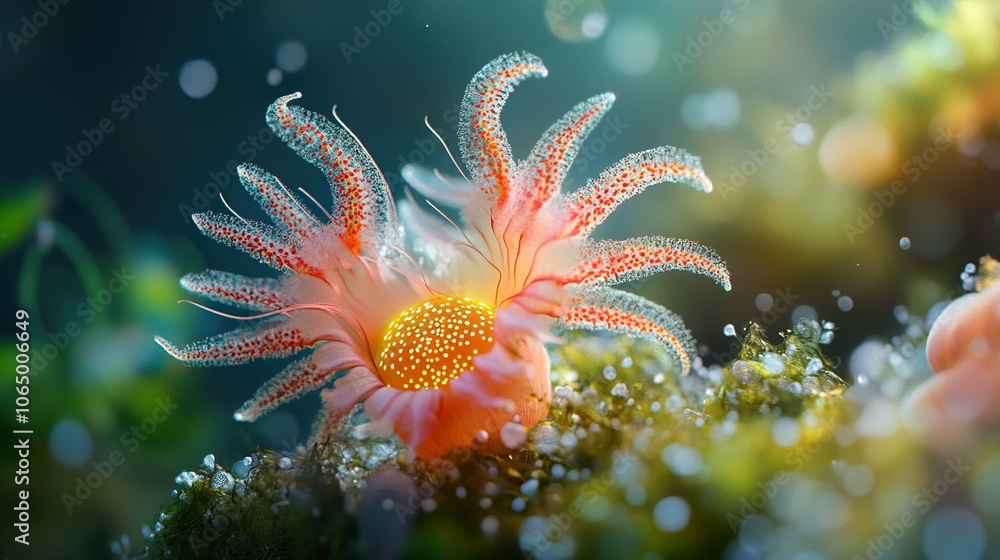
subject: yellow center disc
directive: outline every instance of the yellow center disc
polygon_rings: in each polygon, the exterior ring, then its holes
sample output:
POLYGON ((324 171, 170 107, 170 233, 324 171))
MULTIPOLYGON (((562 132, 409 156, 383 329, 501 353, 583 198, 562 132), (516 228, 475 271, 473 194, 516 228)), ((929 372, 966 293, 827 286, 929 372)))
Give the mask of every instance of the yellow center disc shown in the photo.
POLYGON ((473 369, 472 357, 489 352, 493 345, 493 333, 494 309, 489 305, 471 298, 442 296, 422 302, 408 308, 391 321, 382 338, 378 364, 382 379, 391 388, 412 390, 442 387, 465 371, 473 369))

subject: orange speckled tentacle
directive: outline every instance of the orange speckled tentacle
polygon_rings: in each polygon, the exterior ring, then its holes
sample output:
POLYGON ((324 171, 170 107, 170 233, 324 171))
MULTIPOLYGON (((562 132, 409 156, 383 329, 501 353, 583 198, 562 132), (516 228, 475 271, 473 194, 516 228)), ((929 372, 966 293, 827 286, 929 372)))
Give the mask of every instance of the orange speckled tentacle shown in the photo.
POLYGON ((605 220, 616 207, 628 198, 640 193, 648 186, 666 181, 684 183, 706 192, 712 191, 712 184, 701 168, 700 159, 682 150, 671 147, 662 147, 629 155, 604 171, 596 180, 589 180, 586 186, 568 196, 567 205, 569 212, 569 236, 586 236, 605 220))
POLYGON ((672 312, 640 296, 610 288, 581 288, 575 295, 560 321, 567 328, 605 329, 655 341, 664 344, 676 361, 683 374, 687 374, 696 355, 694 340, 679 317, 672 312))
POLYGON ((300 330, 287 321, 268 321, 259 326, 238 329, 180 347, 174 346, 161 337, 156 337, 156 342, 175 358, 193 365, 209 366, 214 365, 233 365, 246 363, 258 359, 277 358, 289 356, 313 345, 316 341, 305 338, 300 330))
POLYGON ((536 211, 561 191, 562 184, 583 142, 612 105, 615 98, 612 93, 606 93, 587 100, 577 105, 545 132, 525 162, 520 206, 527 211, 536 211))
POLYGON ((729 273, 725 263, 712 249, 692 241, 658 236, 649 236, 617 241, 588 242, 583 249, 582 260, 568 277, 567 283, 610 285, 631 281, 667 270, 684 270, 711 277, 728 291, 731 287, 729 273))
POLYGON ((396 229, 391 208, 391 196, 383 178, 371 158, 349 132, 335 125, 321 115, 296 106, 289 106, 288 102, 302 96, 296 93, 278 99, 267 110, 267 121, 274 132, 300 155, 325 173, 330 184, 334 202, 332 215, 339 219, 340 236, 348 247, 356 253, 366 252, 375 254, 386 240, 394 234, 396 229))
POLYGON ((527 77, 545 76, 547 71, 538 57, 528 53, 514 53, 497 58, 477 73, 467 88, 462 103, 459 126, 461 154, 474 182, 484 193, 492 205, 499 207, 505 203, 509 194, 511 177, 511 149, 500 121, 500 113, 512 89, 527 77))
POLYGON ((306 239, 315 233, 319 221, 309 212, 305 210, 303 206, 288 190, 277 177, 252 164, 244 163, 238 167, 239 178, 246 189, 258 202, 277 227, 288 232, 299 239, 306 239))
POLYGON ((231 216, 207 212, 192 215, 192 219, 198 228, 206 235, 216 240, 240 249, 268 265, 279 270, 289 269, 299 272, 316 276, 321 274, 302 259, 297 246, 294 241, 276 231, 273 227, 254 221, 242 222, 231 216))

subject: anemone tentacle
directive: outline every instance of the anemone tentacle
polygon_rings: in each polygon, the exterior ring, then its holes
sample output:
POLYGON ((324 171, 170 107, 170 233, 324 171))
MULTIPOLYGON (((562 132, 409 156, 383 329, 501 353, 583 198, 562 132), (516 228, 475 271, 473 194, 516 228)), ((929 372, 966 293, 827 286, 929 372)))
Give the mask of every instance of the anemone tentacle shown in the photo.
POLYGON ((603 285, 612 285, 636 280, 654 274, 670 270, 683 270, 707 276, 713 279, 729 292, 731 287, 729 275, 726 265, 714 250, 690 240, 652 236, 646 236, 618 241, 587 241, 582 249, 581 261, 566 280, 571 283, 603 285))
POLYGON ((560 323, 566 328, 602 329, 634 336, 662 343, 677 362, 683 374, 687 374, 696 355, 695 341, 678 315, 638 295, 606 287, 588 287, 577 290, 560 323))

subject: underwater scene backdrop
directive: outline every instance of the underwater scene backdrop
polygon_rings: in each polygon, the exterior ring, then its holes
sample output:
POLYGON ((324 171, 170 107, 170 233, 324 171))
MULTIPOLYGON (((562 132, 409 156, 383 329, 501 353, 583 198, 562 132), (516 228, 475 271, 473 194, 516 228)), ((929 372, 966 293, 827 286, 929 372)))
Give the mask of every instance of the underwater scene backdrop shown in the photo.
POLYGON ((84 2, 40 0, 0 3, 0 365, 3 369, 3 556, 13 558, 471 558, 980 559, 1000 556, 1000 287, 995 281, 1000 244, 1000 2, 995 0, 804 3, 791 0, 457 2, 84 2))

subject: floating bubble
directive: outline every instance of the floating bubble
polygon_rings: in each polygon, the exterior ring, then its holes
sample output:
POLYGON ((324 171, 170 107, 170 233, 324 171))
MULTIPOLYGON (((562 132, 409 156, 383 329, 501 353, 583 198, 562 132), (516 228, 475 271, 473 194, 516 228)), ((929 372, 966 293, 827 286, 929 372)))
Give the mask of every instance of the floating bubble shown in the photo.
POLYGON ((557 37, 565 41, 576 42, 595 39, 603 35, 609 23, 609 18, 601 0, 548 0, 545 5, 544 11, 546 23, 552 33, 557 37))
POLYGON ((605 12, 594 11, 586 14, 583 18, 580 25, 580 30, 584 37, 588 39, 595 39, 600 37, 606 29, 609 22, 608 16, 605 12))
POLYGON ((218 82, 218 77, 216 69, 212 63, 204 59, 196 59, 187 62, 181 67, 178 78, 181 89, 188 96, 194 99, 200 99, 205 97, 212 93, 216 87, 218 82))
POLYGON ((761 293, 756 297, 755 301, 755 305, 758 311, 762 312, 766 312, 772 309, 774 301, 774 299, 772 295, 768 293, 761 293))
POLYGON ((731 324, 726 324, 724 327, 723 332, 725 336, 731 336, 731 337, 736 335, 736 331, 734 326, 731 324))
POLYGON ((801 305, 792 310, 791 320, 793 324, 797 324, 805 319, 818 320, 818 312, 812 306, 806 305, 801 305))
POLYGON ((277 68, 273 68, 268 71, 266 77, 267 83, 272 86, 277 86, 282 82, 283 78, 283 73, 281 69, 277 68))
POLYGON ((654 508, 653 513, 654 522, 659 529, 665 532, 676 532, 681 530, 686 527, 690 519, 690 506, 686 500, 677 496, 670 496, 659 501, 654 508))
POLYGON ((946 507, 932 513, 924 526, 923 539, 924 552, 929 560, 974 560, 981 559, 987 543, 984 527, 978 516, 966 509, 958 507, 946 507))
POLYGON ((772 438, 776 444, 782 447, 789 447, 795 444, 799 440, 801 430, 797 419, 788 417, 781 417, 772 424, 772 438))
POLYGON ((90 433, 79 421, 72 419, 61 419, 54 425, 49 435, 49 449, 54 459, 59 463, 65 466, 78 468, 87 465, 91 459, 93 450, 93 442, 90 433))
POLYGON ((867 495, 873 487, 874 481, 874 474, 869 466, 862 464, 849 466, 845 471, 843 477, 844 487, 848 494, 855 497, 861 497, 867 495))
POLYGON ((737 93, 727 88, 720 88, 703 94, 695 94, 687 97, 682 104, 681 109, 682 120, 692 129, 715 128, 723 129, 730 128, 738 122, 741 114, 741 102, 737 93))
POLYGON ((909 237, 904 236, 900 238, 899 243, 899 247, 903 250, 909 250, 911 246, 911 242, 909 237))
POLYGON ((660 49, 660 40, 654 27, 648 22, 642 19, 634 18, 623 20, 611 27, 606 42, 606 54, 612 66, 621 73, 628 75, 641 75, 653 69, 659 59, 660 49))
POLYGON ((814 138, 814 130, 809 124, 802 122, 795 124, 791 131, 791 139, 796 145, 803 146, 811 144, 814 138))
POLYGON ((295 41, 289 41, 280 45, 276 52, 275 60, 278 67, 286 72, 293 73, 299 71, 305 66, 307 59, 307 51, 305 47, 302 43, 295 41))
POLYGON ((521 447, 524 443, 526 439, 526 430, 522 425, 512 422, 508 422, 501 427, 500 434, 500 438, 503 445, 509 449, 515 449, 521 447))
POLYGON ((497 517, 493 515, 489 515, 482 519, 481 525, 481 529, 486 536, 495 536, 499 529, 499 521, 497 517))
POLYGON ((854 303, 851 297, 844 295, 838 298, 837 303, 838 307, 841 311, 846 312, 853 310, 854 303))

